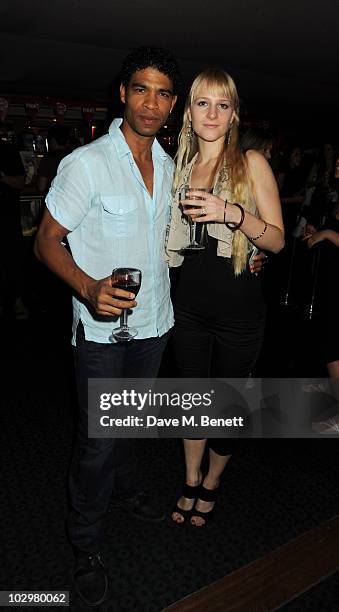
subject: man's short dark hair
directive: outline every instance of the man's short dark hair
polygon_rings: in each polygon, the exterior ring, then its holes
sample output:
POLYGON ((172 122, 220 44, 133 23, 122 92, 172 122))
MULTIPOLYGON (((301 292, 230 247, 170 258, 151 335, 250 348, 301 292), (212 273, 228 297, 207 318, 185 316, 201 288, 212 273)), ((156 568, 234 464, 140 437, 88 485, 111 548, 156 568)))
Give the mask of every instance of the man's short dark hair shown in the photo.
POLYGON ((171 53, 165 49, 153 46, 147 46, 134 49, 125 59, 120 74, 122 84, 127 88, 132 76, 135 72, 149 68, 154 68, 171 79, 173 86, 173 92, 176 93, 180 85, 181 80, 179 67, 177 61, 171 53))

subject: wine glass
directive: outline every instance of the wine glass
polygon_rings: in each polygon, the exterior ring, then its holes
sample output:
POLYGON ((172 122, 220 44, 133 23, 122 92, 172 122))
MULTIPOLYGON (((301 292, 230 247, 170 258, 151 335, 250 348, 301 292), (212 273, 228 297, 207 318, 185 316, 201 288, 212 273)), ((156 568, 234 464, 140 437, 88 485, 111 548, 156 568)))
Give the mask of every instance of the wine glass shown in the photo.
MULTIPOLYGON (((131 268, 125 267, 127 268, 117 268, 113 269, 111 277, 112 287, 120 288, 121 289, 132 292, 136 295, 138 294, 141 284, 142 273, 139 269, 131 268)), ((138 333, 137 329, 128 327, 127 322, 127 309, 123 309, 121 317, 121 327, 112 330, 112 334, 109 338, 110 342, 119 341, 131 341, 138 333)), ((119 298, 125 300, 129 298, 119 298)))
MULTIPOLYGON (((195 251, 199 251, 206 249, 204 245, 198 243, 196 239, 196 223, 191 216, 187 216, 188 218, 190 229, 190 244, 184 248, 184 250, 195 251)), ((180 194, 180 199, 198 200, 201 201, 205 199, 203 197, 190 195, 190 192, 198 190, 208 193, 212 193, 213 189, 207 188, 193 187, 185 186, 180 194)), ((200 204, 182 204, 184 214, 186 211, 197 207, 200 204)))

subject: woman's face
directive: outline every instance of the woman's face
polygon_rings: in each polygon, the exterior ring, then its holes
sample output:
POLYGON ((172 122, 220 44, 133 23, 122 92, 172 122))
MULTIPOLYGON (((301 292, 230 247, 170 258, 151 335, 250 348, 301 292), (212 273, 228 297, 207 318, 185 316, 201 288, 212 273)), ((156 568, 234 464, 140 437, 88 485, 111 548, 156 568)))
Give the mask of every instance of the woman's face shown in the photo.
POLYGON ((231 100, 223 94, 217 95, 212 95, 207 86, 199 91, 199 95, 192 104, 188 112, 189 118, 191 120, 193 129, 196 135, 203 140, 209 142, 215 142, 219 140, 224 141, 234 116, 233 106, 231 100))

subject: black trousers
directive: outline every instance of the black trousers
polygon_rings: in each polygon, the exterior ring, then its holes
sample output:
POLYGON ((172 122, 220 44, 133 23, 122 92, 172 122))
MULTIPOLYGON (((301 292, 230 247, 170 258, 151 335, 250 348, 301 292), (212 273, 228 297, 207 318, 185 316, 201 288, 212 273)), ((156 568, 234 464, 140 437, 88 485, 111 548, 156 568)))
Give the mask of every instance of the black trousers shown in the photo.
POLYGON ((107 510, 113 491, 119 494, 134 494, 137 489, 135 446, 135 439, 97 439, 88 437, 88 378, 148 378, 156 377, 160 366, 162 355, 168 340, 169 332, 160 337, 133 341, 128 343, 104 344, 85 340, 82 323, 78 324, 75 353, 75 365, 79 410, 78 430, 69 475, 70 512, 68 520, 68 531, 71 543, 77 549, 94 554, 100 551, 101 543, 101 524, 107 510))
MULTIPOLYGON (((176 306, 175 311, 175 325, 172 340, 172 345, 178 376, 188 378, 207 378, 211 377, 224 378, 246 378, 251 372, 259 355, 264 333, 264 318, 260 318, 250 321, 213 318, 213 313, 209 312, 204 315, 198 315, 176 306)), ((224 456, 233 453, 237 441, 230 439, 226 440, 214 438, 208 441, 209 447, 218 454, 224 456)))

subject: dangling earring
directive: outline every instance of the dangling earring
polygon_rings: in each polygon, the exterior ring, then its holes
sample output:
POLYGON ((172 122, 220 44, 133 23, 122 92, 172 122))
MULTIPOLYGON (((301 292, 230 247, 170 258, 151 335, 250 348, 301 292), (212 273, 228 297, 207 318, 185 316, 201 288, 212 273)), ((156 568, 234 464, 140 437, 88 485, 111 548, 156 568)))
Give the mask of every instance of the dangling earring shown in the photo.
POLYGON ((233 124, 231 124, 229 130, 227 134, 227 146, 229 146, 231 138, 233 124))
POLYGON ((192 123, 190 119, 186 129, 186 138, 189 142, 192 138, 193 134, 192 123))

